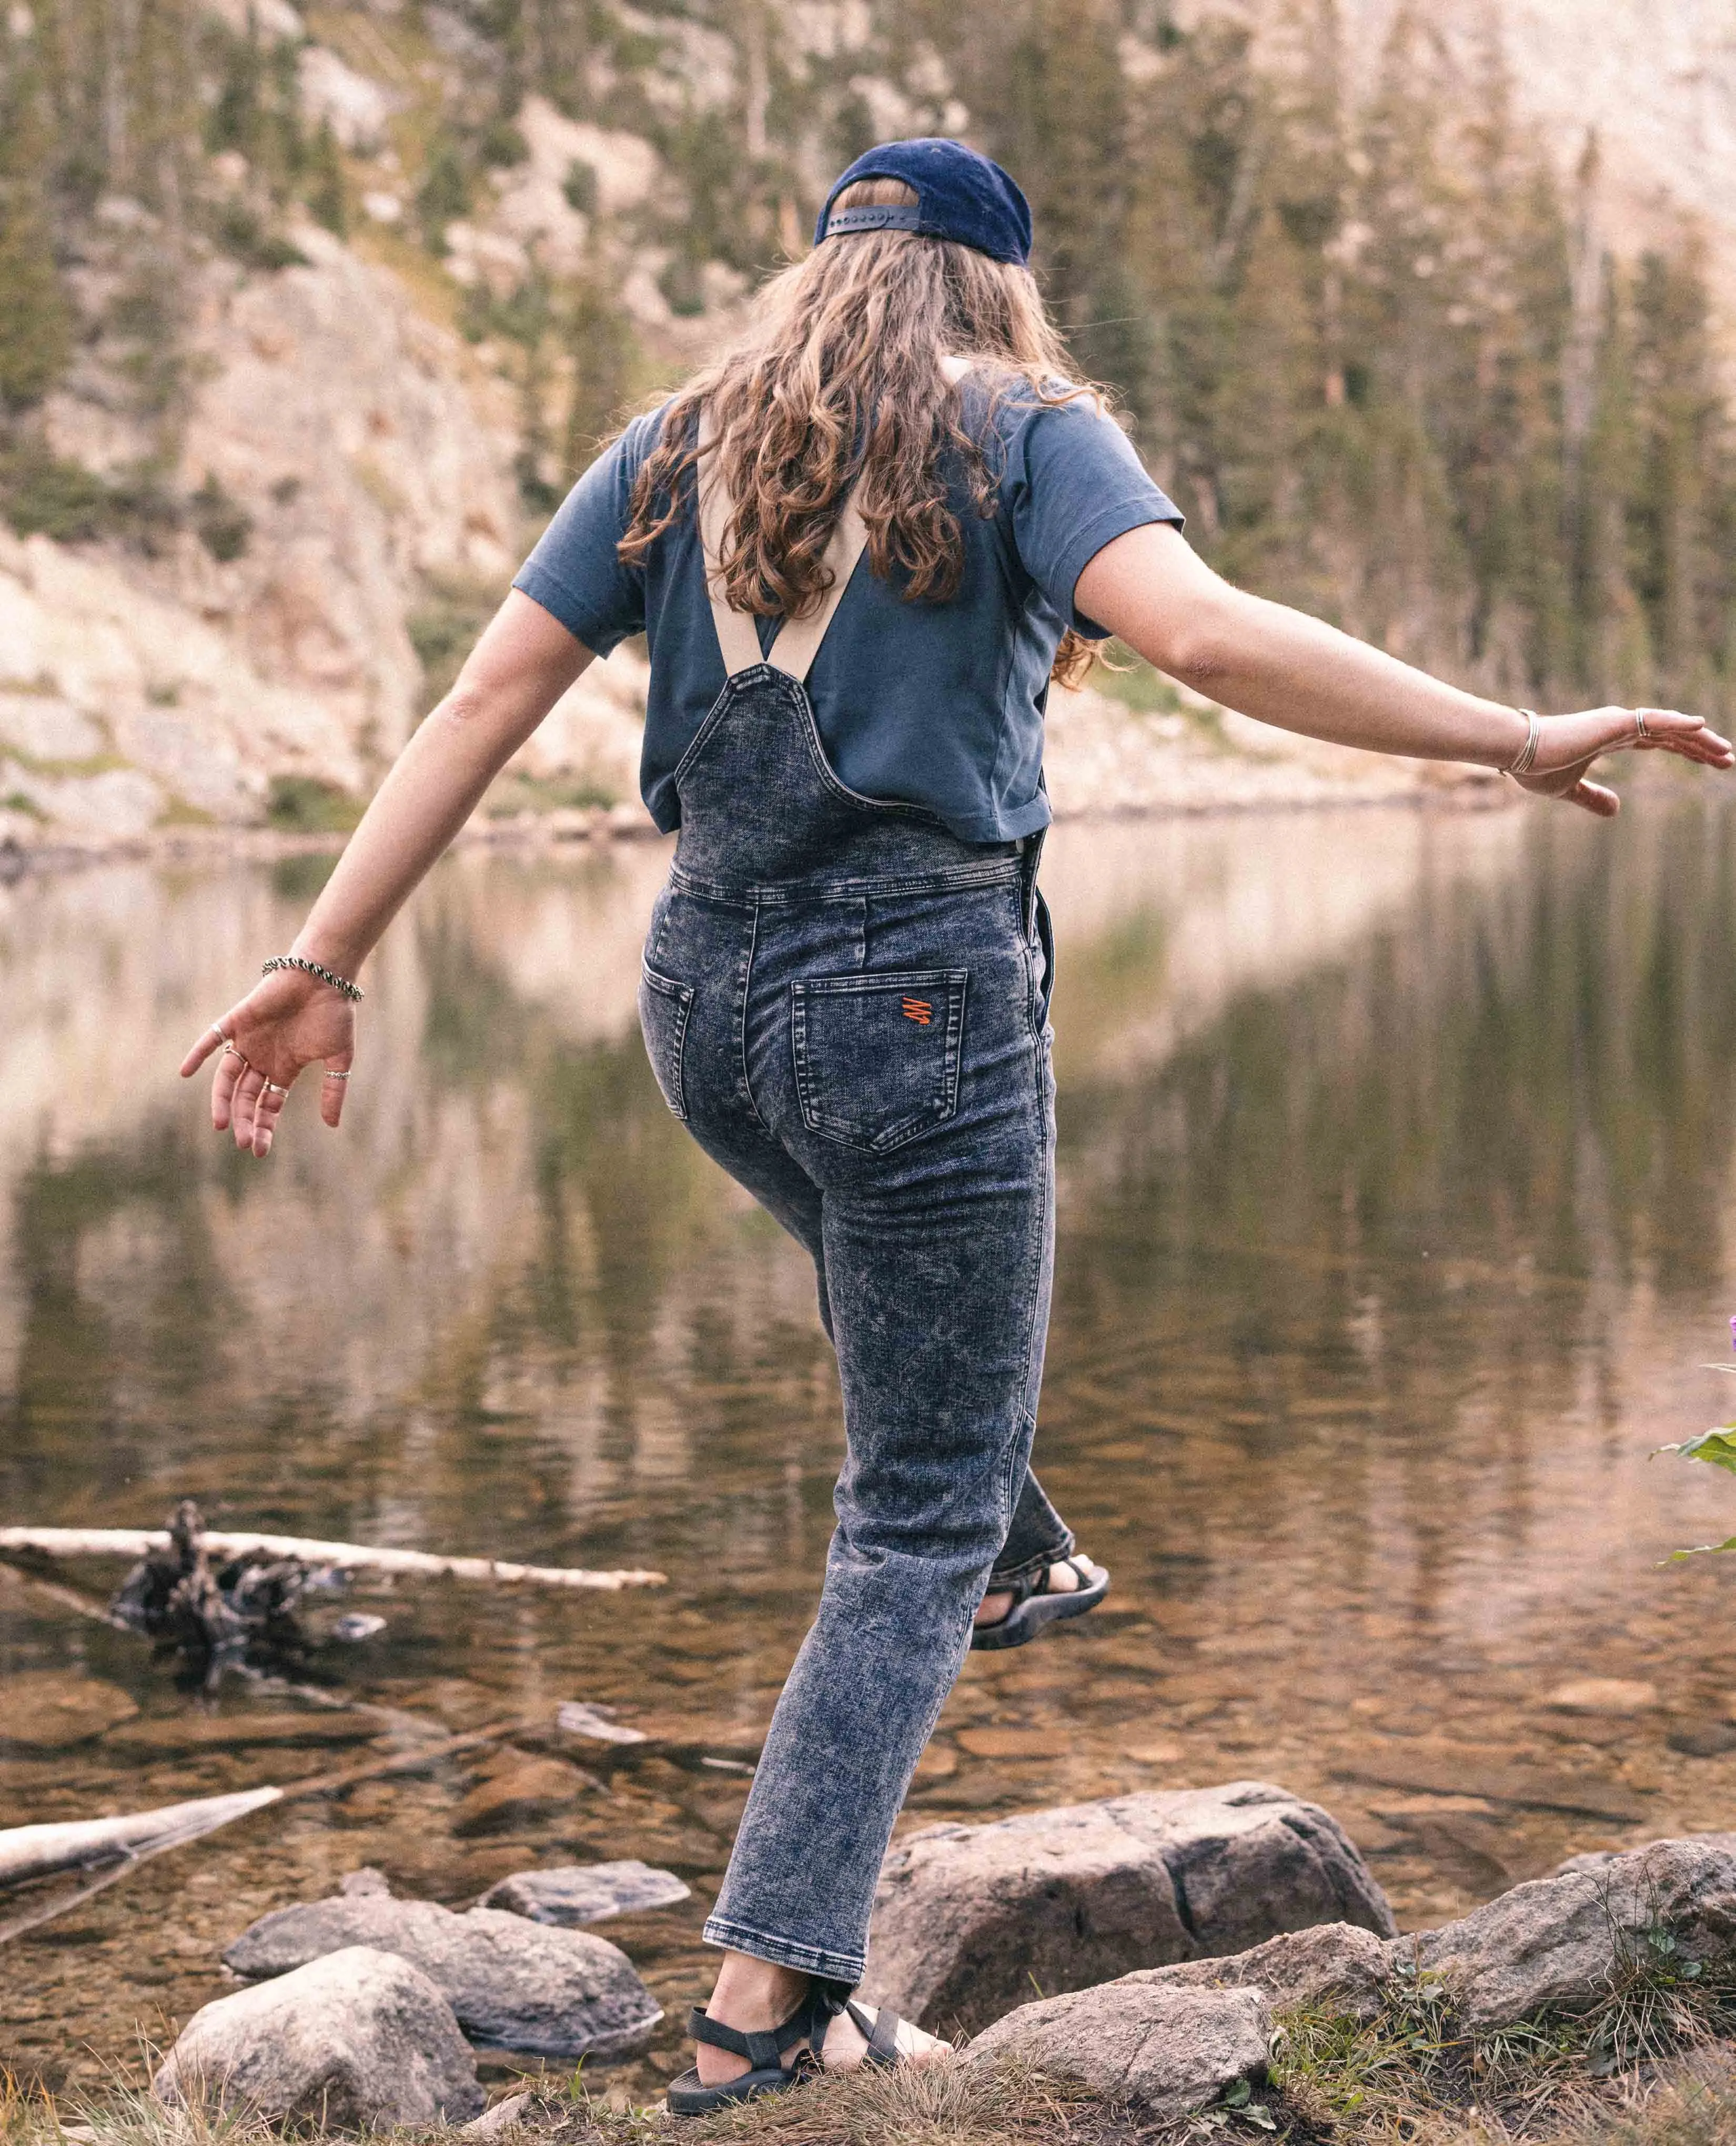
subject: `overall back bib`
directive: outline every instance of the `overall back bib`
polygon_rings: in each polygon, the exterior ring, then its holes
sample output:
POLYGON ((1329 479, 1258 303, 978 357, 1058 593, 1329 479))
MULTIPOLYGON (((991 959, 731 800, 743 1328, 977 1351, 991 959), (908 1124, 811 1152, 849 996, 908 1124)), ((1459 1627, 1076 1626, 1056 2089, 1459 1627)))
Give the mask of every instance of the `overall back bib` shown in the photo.
POLYGON ((846 506, 827 556, 836 578, 821 610, 785 626, 763 658, 753 621, 717 600, 716 552, 731 509, 715 484, 703 490, 701 535, 727 681, 676 771, 681 821, 676 860, 652 913, 639 1001, 647 1050, 665 1099, 704 1148, 811 1251, 838 1362, 848 1443, 821 1604, 780 1700, 707 1939, 851 1986, 861 1978, 874 1884, 913 1769, 961 1664, 985 1585, 1065 1557, 1073 1540, 1029 1471, 1053 1270, 1054 1112, 1046 1015, 1052 962, 1035 876, 1037 844, 966 845, 925 810, 856 794, 830 766, 804 681, 864 549, 861 522, 846 506))

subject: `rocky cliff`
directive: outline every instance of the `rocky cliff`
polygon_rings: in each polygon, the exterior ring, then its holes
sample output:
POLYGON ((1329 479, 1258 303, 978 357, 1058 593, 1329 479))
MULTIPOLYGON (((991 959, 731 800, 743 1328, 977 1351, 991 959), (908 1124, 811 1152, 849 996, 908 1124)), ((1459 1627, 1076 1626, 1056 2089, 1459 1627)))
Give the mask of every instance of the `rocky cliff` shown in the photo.
MULTIPOLYGON (((622 398, 676 375, 736 318, 746 274, 706 250, 730 182, 721 165, 716 202, 696 182, 691 134, 728 111, 762 158, 794 72, 767 68, 765 9, 731 35, 685 16, 641 19, 621 7, 584 58, 592 118, 576 120, 531 88, 472 181, 441 193, 438 120, 491 55, 471 14, 395 2, 298 15, 284 0, 213 0, 227 49, 288 56, 298 124, 331 147, 342 214, 261 192, 259 155, 208 149, 202 171, 222 231, 276 218, 271 239, 185 247, 172 479, 187 510, 150 532, 0 534, 0 842, 103 842, 186 824, 337 824, 352 811, 444 681, 585 447, 622 398), (556 322, 552 341, 524 323, 539 303, 556 322), (552 438, 547 412, 559 404, 569 437, 552 438)), ((1682 204, 1722 227, 1736 192, 1736 34, 1711 0, 1509 0, 1504 30, 1516 87, 1569 163, 1594 125, 1605 142, 1609 218, 1636 242, 1682 204)), ((1415 770, 1368 770, 1344 758, 1182 718, 1174 698, 1152 697, 1143 717, 1092 696, 1057 708, 1050 784, 1064 808, 1175 804, 1414 787, 1415 770)), ((870 131, 974 124, 929 41, 913 36, 890 74, 894 9, 832 4, 791 11, 786 28, 809 77, 853 99, 870 131)), ((502 780, 501 811, 631 801, 644 660, 628 650, 576 689, 502 780)), ((92 327, 85 350, 41 407, 42 436, 57 465, 117 488, 156 452, 92 327)), ((98 202, 71 277, 88 327, 162 219, 127 195, 98 202)), ((1369 81, 1398 0, 1348 0, 1348 52, 1369 81)), ((1487 18, 1482 0, 1451 0, 1429 22, 1468 67, 1487 18)), ((1162 47, 1142 10, 1123 62, 1136 76, 1162 47)), ((781 241, 799 242, 801 218, 788 193, 774 210, 781 241)), ((1287 0, 1260 0, 1248 20, 1269 32, 1287 0)), ((827 153, 803 135, 794 162, 827 153)))

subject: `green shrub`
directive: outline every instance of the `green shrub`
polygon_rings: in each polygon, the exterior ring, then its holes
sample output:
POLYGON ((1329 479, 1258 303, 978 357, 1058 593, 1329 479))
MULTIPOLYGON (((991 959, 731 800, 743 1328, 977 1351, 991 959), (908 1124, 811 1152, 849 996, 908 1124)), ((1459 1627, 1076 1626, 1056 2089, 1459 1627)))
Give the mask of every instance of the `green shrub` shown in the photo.
POLYGON ((252 527, 252 518, 226 490, 214 473, 207 472, 200 487, 192 495, 188 508, 192 525, 207 551, 219 562, 228 564, 245 551, 252 527))
POLYGON ((112 502, 110 486, 80 464, 54 457, 42 442, 31 442, 0 454, 0 514, 18 536, 42 533, 61 542, 93 540, 112 525, 112 502))
POLYGON ((562 187, 563 194, 571 207, 578 212, 589 216, 596 214, 599 199, 599 182, 596 167, 584 159, 575 159, 570 163, 562 187))
POLYGON ((301 833, 333 833, 350 831, 357 824, 365 807, 363 801, 332 784, 311 776, 282 775, 271 778, 266 815, 269 826, 285 831, 301 833))

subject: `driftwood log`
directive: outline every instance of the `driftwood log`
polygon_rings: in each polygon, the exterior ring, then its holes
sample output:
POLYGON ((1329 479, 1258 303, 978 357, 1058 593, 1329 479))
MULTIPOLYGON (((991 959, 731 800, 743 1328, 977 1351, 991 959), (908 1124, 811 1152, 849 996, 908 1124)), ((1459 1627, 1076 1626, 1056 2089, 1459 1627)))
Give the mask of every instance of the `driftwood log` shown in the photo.
POLYGON ((282 1788, 266 1787, 172 1805, 147 1812, 100 1819, 31 1824, 0 1832, 0 1886, 7 1886, 69 1870, 86 1869, 116 1859, 132 1860, 198 1838, 284 1797, 282 1788))
MULTIPOLYGON (((203 1545, 211 1558, 229 1561, 252 1556, 293 1560, 317 1570, 332 1572, 426 1577, 567 1590, 611 1591, 668 1584, 665 1573, 641 1569, 595 1570, 534 1566, 482 1557, 455 1556, 269 1534, 212 1530, 202 1531, 203 1545)), ((171 1531, 13 1526, 0 1527, 0 1552, 65 1557, 114 1555, 140 1560, 171 1550, 171 1531)))

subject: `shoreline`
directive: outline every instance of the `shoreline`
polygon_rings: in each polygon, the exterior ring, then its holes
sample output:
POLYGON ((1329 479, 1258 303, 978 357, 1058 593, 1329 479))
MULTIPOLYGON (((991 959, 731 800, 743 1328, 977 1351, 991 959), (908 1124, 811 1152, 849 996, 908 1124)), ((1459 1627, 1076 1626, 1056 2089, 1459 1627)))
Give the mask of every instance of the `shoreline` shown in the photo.
MULTIPOLYGON (((338 855, 354 831, 298 831, 245 826, 196 828, 177 826, 123 837, 69 837, 58 831, 27 845, 10 836, 0 841, 0 888, 19 885, 30 877, 123 863, 273 862, 301 856, 338 855)), ((1348 809, 1418 811, 1451 817, 1514 809, 1521 797, 1502 785, 1474 781, 1371 791, 1356 786, 1315 786, 1294 797, 1235 791, 1055 811, 1052 825, 1275 816, 1348 809)), ((640 807, 620 806, 472 819, 453 840, 451 849, 488 848, 519 853, 667 840, 640 807)))

